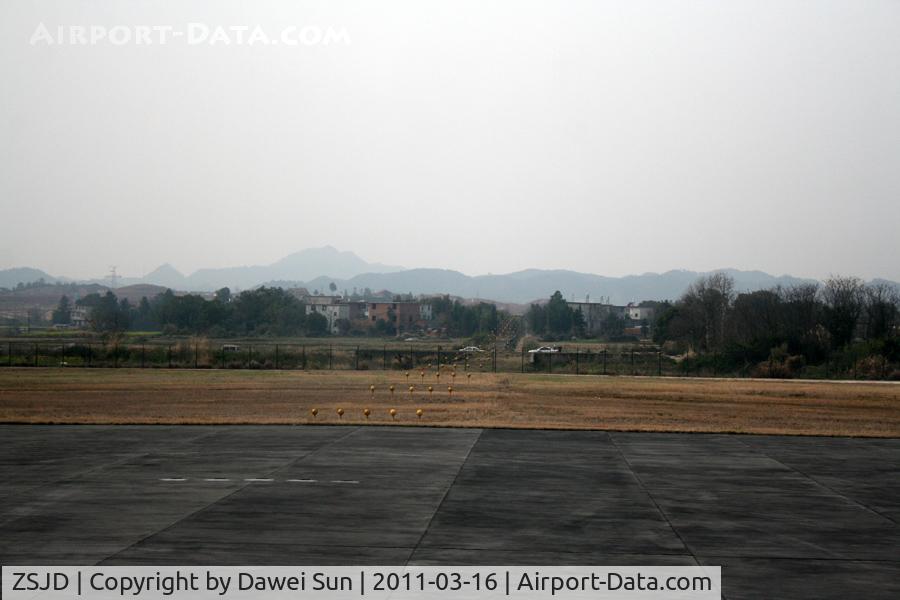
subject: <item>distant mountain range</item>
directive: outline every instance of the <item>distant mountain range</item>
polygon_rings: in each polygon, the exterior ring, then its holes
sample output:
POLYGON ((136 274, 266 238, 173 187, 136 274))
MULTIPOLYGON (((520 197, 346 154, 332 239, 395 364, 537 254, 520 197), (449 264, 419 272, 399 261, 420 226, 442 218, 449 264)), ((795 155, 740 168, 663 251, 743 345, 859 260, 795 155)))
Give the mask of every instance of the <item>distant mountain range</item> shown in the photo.
MULTIPOLYGON (((682 270, 617 277, 609 277, 564 270, 543 270, 533 269, 500 275, 468 276, 456 271, 436 269, 411 269, 393 273, 377 274, 366 273, 347 279, 320 277, 307 282, 293 281, 267 282, 267 285, 280 285, 284 287, 305 287, 309 290, 327 290, 330 283, 334 281, 339 291, 368 288, 374 291, 389 290, 398 293, 410 292, 416 294, 444 293, 465 298, 480 298, 503 302, 525 303, 549 297, 556 290, 561 291, 567 300, 583 301, 588 298, 595 302, 606 301, 616 304, 625 304, 631 301, 676 299, 698 278, 706 273, 682 270)), ((755 290, 814 281, 784 275, 777 277, 758 271, 742 271, 731 269, 722 269, 734 278, 738 291, 755 290)))
MULTIPOLYGON (((615 304, 624 304, 630 301, 676 299, 704 272, 682 270, 617 277, 610 277, 565 270, 548 270, 530 269, 502 275, 469 276, 456 271, 441 269, 410 269, 367 262, 352 252, 343 251, 327 246, 294 253, 272 264, 214 269, 200 269, 187 277, 166 263, 142 278, 120 278, 119 285, 151 284, 184 291, 211 291, 223 287, 247 289, 262 285, 305 288, 326 293, 333 282, 340 292, 369 288, 373 291, 389 290, 395 293, 429 294, 444 293, 465 298, 481 298, 501 302, 524 303, 547 297, 556 290, 561 291, 567 300, 608 301, 615 304)), ((787 275, 774 276, 764 272, 721 269, 734 278, 738 292, 816 281, 787 275)), ((17 268, 0 271, 0 287, 11 287, 43 278, 48 282, 73 280, 54 277, 37 269, 17 268)), ((86 282, 108 284, 108 280, 99 279, 86 282)))

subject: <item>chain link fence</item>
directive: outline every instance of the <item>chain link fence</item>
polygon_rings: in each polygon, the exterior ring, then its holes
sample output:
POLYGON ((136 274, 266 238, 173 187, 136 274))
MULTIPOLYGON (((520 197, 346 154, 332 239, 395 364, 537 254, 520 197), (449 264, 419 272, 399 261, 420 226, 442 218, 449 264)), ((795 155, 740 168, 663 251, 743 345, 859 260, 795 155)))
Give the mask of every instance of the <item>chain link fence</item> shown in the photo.
POLYGON ((633 349, 580 349, 572 351, 535 352, 494 349, 477 352, 464 352, 437 346, 432 349, 385 344, 382 348, 319 344, 222 344, 178 342, 169 344, 60 343, 7 342, 0 346, 0 367, 259 369, 288 370, 396 370, 415 371, 440 367, 458 371, 583 375, 708 377, 788 377, 792 378, 877 380, 900 379, 900 366, 881 354, 831 360, 819 365, 803 365, 786 372, 782 363, 751 363, 729 353, 671 357, 657 349, 649 349, 645 346, 633 349))

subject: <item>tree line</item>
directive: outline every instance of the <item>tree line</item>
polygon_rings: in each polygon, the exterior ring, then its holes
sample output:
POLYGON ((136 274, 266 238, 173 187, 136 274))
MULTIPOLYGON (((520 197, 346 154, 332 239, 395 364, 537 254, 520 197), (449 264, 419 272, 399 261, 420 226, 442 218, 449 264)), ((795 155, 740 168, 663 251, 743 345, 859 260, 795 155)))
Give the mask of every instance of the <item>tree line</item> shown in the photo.
MULTIPOLYGON (((127 331, 161 331, 172 334, 200 334, 215 337, 242 336, 322 336, 329 334, 327 318, 316 312, 307 313, 305 303, 280 287, 262 287, 233 295, 228 288, 219 289, 211 300, 195 294, 176 295, 170 290, 149 299, 145 297, 136 305, 125 299, 120 299, 112 292, 90 294, 76 301, 74 305, 90 309, 88 320, 92 329, 100 334, 127 331)), ((429 326, 454 337, 495 336, 503 318, 509 316, 489 302, 467 305, 446 295, 424 301, 431 305, 433 318, 429 326)), ((398 331, 393 323, 380 319, 375 323, 337 322, 338 328, 343 335, 395 335, 398 331)), ((72 303, 67 296, 63 296, 53 314, 54 323, 69 324, 72 303)), ((407 301, 412 299, 397 295, 393 301, 407 301)))
POLYGON ((833 276, 821 284, 811 283, 736 294, 734 280, 725 274, 717 273, 698 279, 675 303, 667 303, 657 316, 653 333, 654 342, 668 345, 675 351, 705 354, 718 353, 734 361, 755 362, 766 361, 770 364, 819 364, 849 352, 864 355, 878 354, 892 361, 900 360, 900 296, 896 287, 882 283, 866 284, 856 277, 833 276))

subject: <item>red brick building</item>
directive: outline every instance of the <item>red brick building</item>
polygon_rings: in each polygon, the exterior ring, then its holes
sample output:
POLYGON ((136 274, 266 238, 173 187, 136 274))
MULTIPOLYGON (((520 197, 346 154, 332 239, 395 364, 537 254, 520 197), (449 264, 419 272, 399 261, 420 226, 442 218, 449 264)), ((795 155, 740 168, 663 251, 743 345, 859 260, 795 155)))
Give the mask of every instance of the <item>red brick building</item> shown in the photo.
POLYGON ((416 302, 368 302, 366 305, 366 317, 370 325, 374 325, 378 320, 383 320, 394 325, 398 332, 413 330, 421 325, 420 303, 416 302))

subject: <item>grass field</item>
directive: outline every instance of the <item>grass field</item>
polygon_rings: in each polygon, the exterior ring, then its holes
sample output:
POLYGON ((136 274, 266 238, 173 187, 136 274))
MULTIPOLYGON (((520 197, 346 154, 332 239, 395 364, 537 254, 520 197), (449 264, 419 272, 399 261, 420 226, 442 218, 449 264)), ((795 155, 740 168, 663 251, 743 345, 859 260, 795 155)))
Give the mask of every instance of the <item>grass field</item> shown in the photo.
POLYGON ((0 370, 0 422, 128 424, 307 424, 385 424, 437 426, 598 429, 639 431, 719 432, 900 437, 900 384, 864 383, 531 375, 475 373, 469 381, 461 371, 454 380, 446 371, 438 381, 433 371, 423 379, 414 371, 407 382, 403 372, 332 372, 199 370, 69 369, 25 369, 0 370), (389 414, 391 407, 398 411, 393 421, 389 414), (372 411, 368 420, 363 415, 365 407, 372 411), (452 396, 446 390, 451 381, 454 388, 452 396), (416 409, 423 409, 422 418, 416 418, 416 409), (395 384, 393 398, 387 388, 395 384), (340 419, 337 408, 345 409, 340 419))

